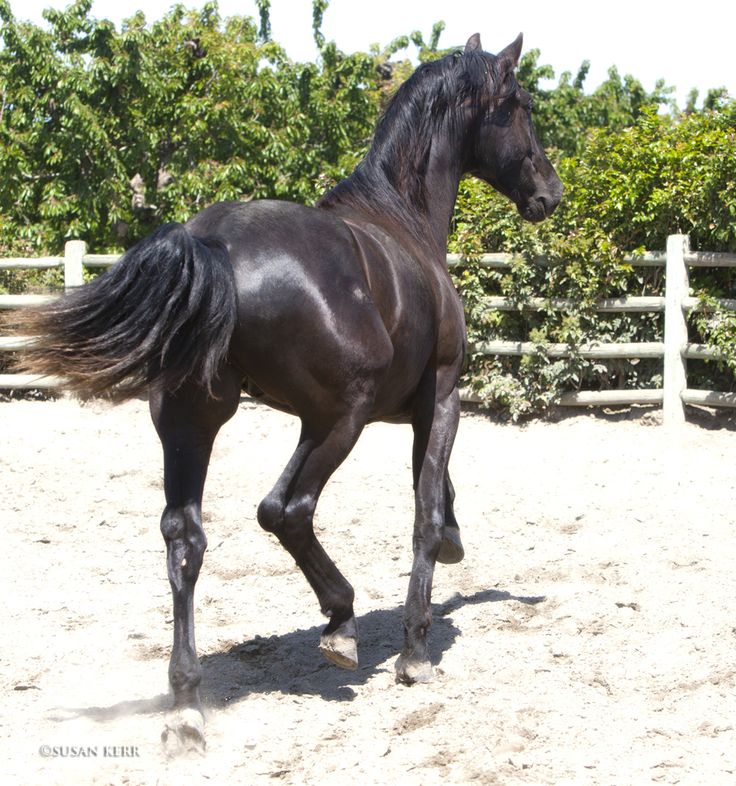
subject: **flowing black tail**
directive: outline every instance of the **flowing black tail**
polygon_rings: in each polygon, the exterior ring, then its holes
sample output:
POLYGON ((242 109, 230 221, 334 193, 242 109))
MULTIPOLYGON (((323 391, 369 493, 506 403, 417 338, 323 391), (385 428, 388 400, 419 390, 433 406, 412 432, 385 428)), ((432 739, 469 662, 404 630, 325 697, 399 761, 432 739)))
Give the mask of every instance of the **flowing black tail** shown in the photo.
POLYGON ((152 383, 174 391, 191 378, 209 390, 227 354, 236 319, 236 293, 233 273, 225 247, 217 241, 193 237, 182 224, 171 223, 161 227, 129 250, 111 269, 93 281, 42 307, 24 310, 17 319, 16 332, 37 337, 24 353, 21 365, 27 373, 64 376, 68 387, 84 397, 107 393, 121 399, 141 394, 152 383))

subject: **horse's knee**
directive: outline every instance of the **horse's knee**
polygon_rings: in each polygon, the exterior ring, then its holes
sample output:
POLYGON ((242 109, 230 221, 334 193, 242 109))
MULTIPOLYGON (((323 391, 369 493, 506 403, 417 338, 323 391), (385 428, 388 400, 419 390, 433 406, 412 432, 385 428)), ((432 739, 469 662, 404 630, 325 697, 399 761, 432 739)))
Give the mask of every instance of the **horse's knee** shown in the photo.
POLYGON ((316 503, 309 497, 301 497, 290 500, 286 503, 277 498, 268 496, 260 504, 257 513, 257 517, 260 525, 263 529, 276 535, 280 540, 292 544, 305 537, 310 537, 312 532, 312 520, 316 503))
POLYGON ((276 534, 282 529, 284 516, 284 505, 283 501, 269 494, 260 504, 257 510, 257 519, 260 525, 265 531, 276 534))
POLYGON ((300 497, 289 501, 284 510, 283 524, 281 537, 293 549, 299 550, 305 546, 313 539, 314 535, 312 522, 315 508, 315 500, 309 497, 300 497))

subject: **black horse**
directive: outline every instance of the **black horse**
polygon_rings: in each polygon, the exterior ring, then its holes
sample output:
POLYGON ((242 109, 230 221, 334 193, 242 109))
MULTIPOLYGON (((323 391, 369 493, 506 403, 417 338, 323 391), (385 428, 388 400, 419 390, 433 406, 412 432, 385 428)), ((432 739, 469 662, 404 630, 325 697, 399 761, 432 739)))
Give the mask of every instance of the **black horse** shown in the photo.
POLYGON ((426 638, 431 619, 430 599, 435 561, 456 562, 464 555, 453 508, 454 494, 447 467, 459 419, 458 382, 466 346, 463 308, 446 269, 446 241, 459 181, 466 172, 480 177, 512 200, 524 218, 536 222, 550 215, 561 198, 561 183, 538 142, 531 121, 531 97, 517 84, 514 74, 522 46, 522 36, 496 56, 483 52, 478 34, 473 35, 463 50, 419 67, 393 98, 378 126, 371 149, 356 170, 312 207, 273 201, 217 203, 183 224, 167 224, 129 250, 113 269, 86 286, 24 317, 23 332, 40 337, 26 355, 25 366, 35 373, 64 375, 72 388, 85 395, 107 393, 124 397, 149 392, 152 418, 163 445, 166 505, 161 520, 174 606, 174 639, 169 671, 176 713, 164 732, 174 743, 204 744, 199 692, 201 668, 195 651, 193 593, 207 543, 201 522, 201 501, 211 449, 218 430, 236 411, 242 390, 301 419, 301 433, 296 450, 276 484, 258 508, 258 522, 287 548, 311 585, 328 620, 319 647, 326 657, 345 668, 356 668, 358 636, 353 608, 354 591, 319 544, 312 527, 315 508, 324 484, 349 453, 368 421, 410 422, 414 430, 413 467, 416 510, 413 535, 414 558, 405 609, 405 643, 396 663, 397 680, 409 684, 431 678, 426 638))

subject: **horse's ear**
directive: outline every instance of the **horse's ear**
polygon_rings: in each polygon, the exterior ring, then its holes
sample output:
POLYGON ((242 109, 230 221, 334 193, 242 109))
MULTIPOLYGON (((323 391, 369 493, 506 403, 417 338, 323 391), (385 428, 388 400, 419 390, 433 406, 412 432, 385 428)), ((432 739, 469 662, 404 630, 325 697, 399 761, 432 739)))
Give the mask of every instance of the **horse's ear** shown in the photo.
POLYGON ((521 32, 514 41, 500 52, 497 56, 498 61, 501 66, 503 71, 513 71, 518 65, 521 54, 523 43, 523 35, 521 32))
POLYGON ((482 46, 480 37, 480 33, 475 33, 469 38, 465 47, 465 53, 476 51, 482 51, 482 46))

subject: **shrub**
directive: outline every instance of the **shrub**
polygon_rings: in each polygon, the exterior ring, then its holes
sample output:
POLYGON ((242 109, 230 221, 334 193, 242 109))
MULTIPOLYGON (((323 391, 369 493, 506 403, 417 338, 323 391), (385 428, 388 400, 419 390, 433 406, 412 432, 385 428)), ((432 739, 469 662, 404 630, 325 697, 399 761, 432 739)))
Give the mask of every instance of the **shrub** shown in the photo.
MULTIPOLYGON (((641 360, 591 361, 576 357, 553 361, 543 353, 546 342, 568 343, 573 350, 585 342, 629 342, 662 340, 663 320, 656 314, 599 314, 594 305, 602 297, 663 294, 663 270, 626 265, 625 254, 665 248, 667 235, 677 233, 689 234, 693 248, 716 251, 736 251, 736 101, 715 110, 672 118, 645 109, 633 127, 617 133, 593 129, 579 156, 562 158, 556 166, 566 188, 562 204, 551 218, 539 225, 525 224, 508 202, 475 180, 463 181, 458 199, 451 250, 462 254, 466 261, 453 274, 468 308, 470 342, 498 339, 534 341, 540 349, 534 356, 521 359, 488 357, 472 352, 465 381, 492 407, 514 415, 543 412, 565 390, 657 387, 660 383, 660 363, 641 360), (506 251, 517 255, 511 270, 504 274, 484 268, 477 259, 484 251, 506 251), (547 309, 533 313, 522 310, 531 297, 572 299, 572 308, 562 311, 547 309), (510 296, 518 307, 516 311, 488 313, 482 305, 484 295, 510 296), (545 257, 546 266, 535 263, 537 257, 545 257)), ((734 272, 727 270, 694 271, 691 278, 694 291, 733 298, 734 272)), ((717 336, 722 350, 728 341, 731 323, 722 315, 719 320, 694 319, 695 338, 717 336)), ((712 365, 696 364, 697 385, 730 389, 734 379, 712 365)))

